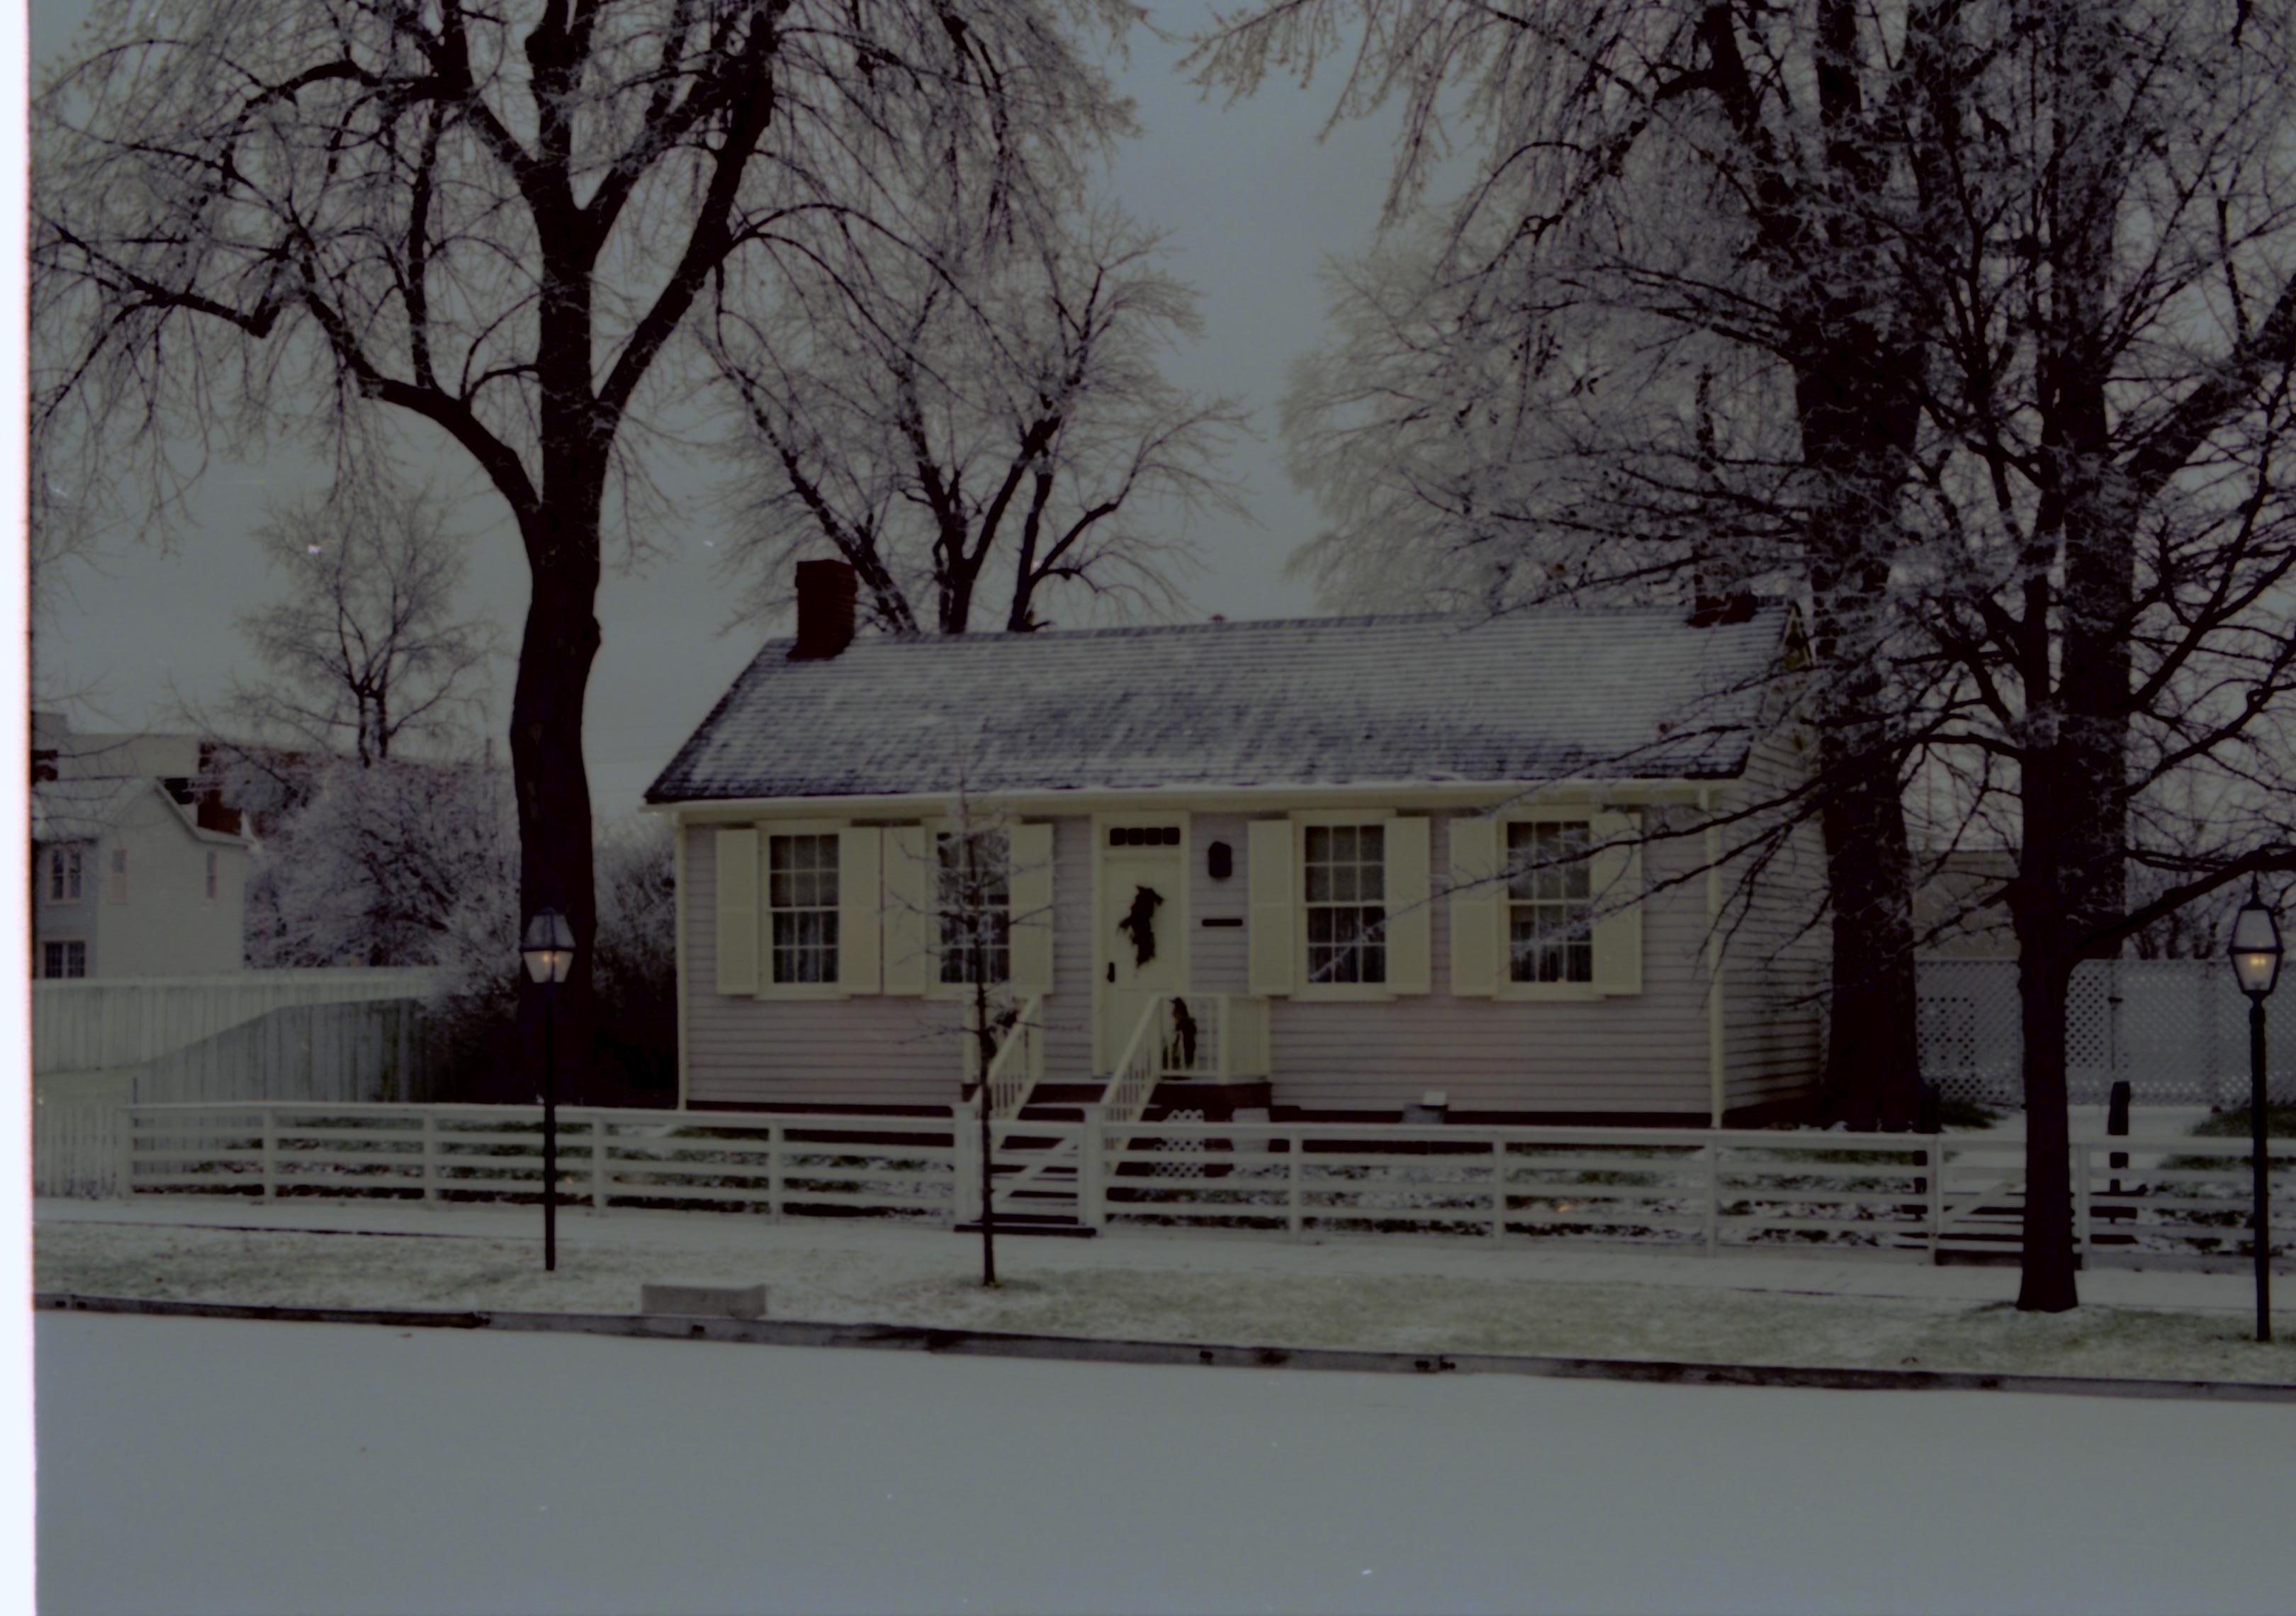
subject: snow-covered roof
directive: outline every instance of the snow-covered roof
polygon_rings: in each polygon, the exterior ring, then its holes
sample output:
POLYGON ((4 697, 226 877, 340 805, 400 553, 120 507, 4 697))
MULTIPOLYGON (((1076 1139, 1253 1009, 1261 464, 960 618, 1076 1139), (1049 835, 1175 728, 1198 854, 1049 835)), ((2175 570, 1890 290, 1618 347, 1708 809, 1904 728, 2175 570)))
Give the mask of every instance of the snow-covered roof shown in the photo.
POLYGON ((1489 618, 1430 616, 1324 619, 933 637, 864 636, 834 659, 791 661, 789 640, 768 642, 646 793, 650 802, 1045 790, 1201 788, 1606 778, 1726 778, 1742 769, 1768 676, 1776 666, 1788 613, 1771 607, 1742 622, 1692 628, 1676 610, 1540 611, 1489 618))
POLYGON ((122 824, 130 806, 142 793, 160 789, 157 782, 148 778, 87 777, 36 783, 30 792, 32 837, 35 842, 97 841, 122 824))
POLYGON ((156 793, 168 814, 196 841, 230 846, 244 846, 242 836, 201 826, 193 808, 174 799, 159 778, 104 775, 37 782, 31 788, 31 840, 36 843, 100 840, 126 824, 129 811, 144 793, 156 793))

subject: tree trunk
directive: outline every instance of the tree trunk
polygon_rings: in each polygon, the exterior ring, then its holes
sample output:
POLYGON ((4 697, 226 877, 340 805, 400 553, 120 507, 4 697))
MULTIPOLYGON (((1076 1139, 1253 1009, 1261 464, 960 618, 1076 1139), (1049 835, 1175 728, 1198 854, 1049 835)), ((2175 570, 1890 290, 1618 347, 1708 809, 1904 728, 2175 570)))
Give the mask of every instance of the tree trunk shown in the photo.
POLYGON ((1816 481, 1806 545, 1812 595, 1812 647, 1822 680, 1816 693, 1822 825, 1826 841, 1833 951, 1830 1029, 1819 1108, 1822 1118, 1863 1130, 1906 1131, 1916 1125, 1920 1095, 1909 840, 1899 780, 1894 692, 1886 660, 1891 628, 1890 588, 1896 548, 1891 531, 1919 419, 1907 379, 1919 374, 1920 353, 1886 337, 1870 312, 1838 309, 1815 317, 1801 337, 1795 398, 1804 460, 1816 481))
MULTIPOLYGON (((521 850, 519 926, 541 907, 555 907, 570 920, 576 941, 575 957, 556 1004, 558 1092, 571 1103, 593 1103, 596 909, 592 849, 592 806, 582 742, 586 684, 601 639, 594 608, 601 570, 595 504, 586 521, 551 521, 536 547, 532 595, 521 643, 511 716, 510 740, 521 850)), ((520 971, 520 1046, 537 1078, 520 1088, 539 1087, 543 991, 520 971)))
POLYGON ((2070 1169, 2066 1005, 2072 961, 2057 949, 2025 944, 2021 938, 2019 987, 2022 1028, 2022 1057, 2027 1128, 2021 1272, 2017 1307, 2024 1311, 2062 1312, 2078 1306, 2070 1169))

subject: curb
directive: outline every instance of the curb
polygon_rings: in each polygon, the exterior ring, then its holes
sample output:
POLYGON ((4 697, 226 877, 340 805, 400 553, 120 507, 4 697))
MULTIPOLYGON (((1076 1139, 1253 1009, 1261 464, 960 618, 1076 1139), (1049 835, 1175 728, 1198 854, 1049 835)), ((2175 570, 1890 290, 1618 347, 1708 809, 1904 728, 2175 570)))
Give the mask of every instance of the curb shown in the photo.
POLYGON ((1225 1368, 1286 1368, 1349 1373, 1499 1374, 1643 1383, 1871 1390, 1946 1390, 2296 1404, 2296 1383, 2078 1376, 1962 1371, 1729 1364, 1478 1353, 1431 1354, 1337 1349, 1258 1347, 1046 1335, 907 1325, 639 1315, 259 1306, 37 1292, 35 1310, 421 1328, 577 1333, 612 1337, 789 1346, 908 1350, 964 1357, 1225 1368))

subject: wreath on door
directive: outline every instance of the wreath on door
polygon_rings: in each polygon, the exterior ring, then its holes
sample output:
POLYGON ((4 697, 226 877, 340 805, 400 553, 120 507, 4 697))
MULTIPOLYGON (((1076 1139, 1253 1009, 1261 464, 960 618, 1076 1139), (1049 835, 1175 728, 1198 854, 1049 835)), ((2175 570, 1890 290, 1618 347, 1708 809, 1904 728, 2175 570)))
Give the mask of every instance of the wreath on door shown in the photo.
POLYGON ((1136 954, 1136 967, 1144 967, 1155 957, 1156 947, 1152 916, 1164 900, 1155 890, 1145 885, 1138 885, 1128 915, 1117 923, 1132 942, 1136 954))

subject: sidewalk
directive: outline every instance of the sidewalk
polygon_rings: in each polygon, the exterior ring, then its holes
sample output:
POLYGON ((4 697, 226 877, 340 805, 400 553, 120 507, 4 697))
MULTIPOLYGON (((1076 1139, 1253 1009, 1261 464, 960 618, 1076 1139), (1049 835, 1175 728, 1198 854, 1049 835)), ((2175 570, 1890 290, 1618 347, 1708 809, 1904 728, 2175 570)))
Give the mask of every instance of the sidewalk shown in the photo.
MULTIPOLYGON (((1931 1266, 1911 1255, 1822 1253, 1785 1250, 1702 1256, 1620 1249, 1537 1250, 1435 1237, 1360 1236, 1313 1243, 1236 1234, 1164 1233, 1117 1229, 1088 1241, 1010 1235, 998 1243, 1010 1271, 1032 1275, 1184 1270, 1231 1276, 1258 1272, 1316 1279, 1433 1277, 1987 1304, 2013 1302, 2019 1280, 2014 1267, 1931 1266)), ((758 1218, 695 1212, 618 1210, 601 1216, 583 1208, 561 1207, 557 1232, 562 1252, 658 1253, 666 1264, 685 1257, 717 1260, 851 1257, 910 1267, 964 1269, 979 1239, 935 1228, 815 1218, 774 1224, 758 1218)), ((131 1202, 46 1199, 35 1202, 35 1226, 119 1226, 166 1229, 238 1229, 416 1237, 535 1244, 542 1239, 539 1209, 482 1205, 422 1206, 296 1198, 266 1205, 249 1199, 140 1195, 131 1202)), ((2246 1315, 2253 1308, 2252 1282, 2246 1275, 2102 1268, 2079 1276, 2082 1301, 2105 1307, 2246 1315)))

